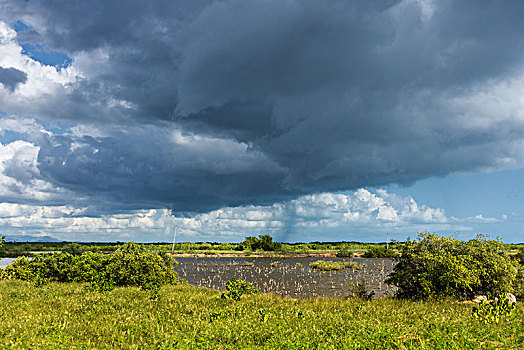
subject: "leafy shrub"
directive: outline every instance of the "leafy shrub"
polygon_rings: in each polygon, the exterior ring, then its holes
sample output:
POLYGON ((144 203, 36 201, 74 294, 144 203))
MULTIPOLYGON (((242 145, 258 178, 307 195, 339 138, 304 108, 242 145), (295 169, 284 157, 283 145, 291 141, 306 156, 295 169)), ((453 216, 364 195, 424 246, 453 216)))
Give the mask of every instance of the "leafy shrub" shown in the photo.
POLYGON ((258 317, 260 321, 266 323, 269 319, 270 316, 266 309, 259 309, 258 313, 258 317))
POLYGON ((366 258, 395 258, 397 255, 394 250, 390 249, 388 249, 384 246, 372 246, 374 247, 370 247, 364 254, 363 257, 366 258))
POLYGON ((155 290, 162 284, 171 284, 176 282, 177 274, 173 271, 172 266, 176 262, 170 257, 165 254, 148 251, 143 247, 134 242, 130 242, 125 244, 108 256, 91 252, 86 252, 79 256, 67 253, 39 254, 31 259, 25 258, 20 258, 7 267, 5 271, 10 277, 23 280, 38 281, 42 279, 59 282, 90 282, 93 290, 110 290, 115 286, 138 286, 144 289, 155 290))
POLYGON ((375 294, 374 290, 369 293, 367 292, 367 288, 365 280, 360 282, 356 283, 350 283, 349 286, 349 296, 347 297, 353 298, 357 298, 363 300, 372 300, 372 299, 375 294))
POLYGON ((259 235, 258 238, 250 236, 246 237, 244 241, 240 244, 238 249, 236 247, 235 250, 255 250, 272 251, 277 251, 282 248, 282 244, 278 242, 273 242, 272 236, 265 234, 267 235, 259 235))
POLYGON ((68 253, 59 253, 37 254, 31 259, 24 257, 19 258, 10 265, 6 267, 5 271, 13 278, 32 281, 42 277, 50 281, 65 282, 91 282, 96 276, 105 262, 103 256, 88 252, 79 257, 68 253))
POLYGON ((128 242, 108 257, 108 262, 105 268, 106 278, 114 281, 116 286, 142 286, 146 284, 156 285, 169 284, 176 282, 177 274, 173 271, 172 266, 175 262, 171 257, 164 253, 159 253, 148 251, 145 247, 134 242, 128 242))
POLYGON ((508 316, 512 313, 510 312, 515 308, 515 304, 510 302, 509 298, 505 292, 500 292, 497 297, 492 297, 490 293, 488 293, 488 301, 481 300, 478 306, 473 307, 473 317, 479 320, 484 323, 499 323, 504 316, 508 316))
POLYGON ((422 299, 428 299, 450 297, 465 299, 472 299, 475 295, 493 293, 499 290, 511 290, 518 271, 508 257, 501 241, 487 240, 479 236, 475 239, 465 242, 457 240, 451 237, 441 237, 426 232, 420 234, 418 240, 408 240, 404 243, 399 243, 401 256, 396 258, 397 262, 392 273, 387 277, 386 282, 398 287, 397 297, 401 298, 422 299))
POLYGON ((515 258, 519 263, 522 266, 524 266, 524 248, 521 248, 517 253, 515 256, 515 258))
POLYGON ((71 243, 66 245, 62 248, 62 252, 71 254, 72 255, 80 255, 85 251, 84 247, 80 244, 76 243, 71 243))
POLYGON ((349 258, 353 257, 353 253, 349 248, 348 246, 344 245, 341 249, 337 251, 336 256, 338 257, 347 258, 345 257, 349 258))
POLYGON ((247 294, 255 294, 259 293, 259 290, 255 288, 253 284, 234 277, 231 281, 226 282, 226 292, 222 293, 221 298, 224 299, 230 298, 236 301, 240 301, 242 295, 247 294))
POLYGON ((109 279, 106 279, 100 275, 97 275, 91 282, 89 286, 85 289, 100 292, 106 292, 110 291, 114 289, 115 285, 114 281, 109 279))
POLYGON ((517 273, 512 285, 513 288, 512 293, 518 298, 516 299, 520 299, 524 298, 524 264, 518 262, 515 262, 517 273))
POLYGON ((322 271, 331 271, 342 270, 347 268, 360 269, 360 267, 356 262, 348 261, 331 261, 319 260, 314 262, 310 263, 310 268, 315 269, 322 271))

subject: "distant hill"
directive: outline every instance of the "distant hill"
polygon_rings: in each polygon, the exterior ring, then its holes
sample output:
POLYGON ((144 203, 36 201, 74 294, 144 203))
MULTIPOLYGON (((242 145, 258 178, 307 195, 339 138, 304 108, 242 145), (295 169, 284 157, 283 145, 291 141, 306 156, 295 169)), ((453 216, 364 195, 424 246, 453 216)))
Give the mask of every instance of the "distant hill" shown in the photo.
POLYGON ((8 242, 60 242, 62 241, 49 236, 42 236, 20 235, 10 235, 6 234, 5 241, 8 242))

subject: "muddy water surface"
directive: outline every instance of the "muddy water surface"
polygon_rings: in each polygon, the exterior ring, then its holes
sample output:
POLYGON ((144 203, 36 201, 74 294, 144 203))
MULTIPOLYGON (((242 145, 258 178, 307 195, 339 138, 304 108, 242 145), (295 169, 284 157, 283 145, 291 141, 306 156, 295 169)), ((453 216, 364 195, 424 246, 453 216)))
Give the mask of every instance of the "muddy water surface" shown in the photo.
POLYGON ((181 278, 185 279, 192 285, 224 290, 226 282, 235 277, 252 283, 263 293, 274 293, 285 297, 302 298, 329 297, 346 297, 349 293, 348 284, 365 281, 368 293, 375 292, 375 298, 393 296, 395 289, 383 282, 392 269, 395 263, 390 259, 367 259, 363 258, 345 259, 357 262, 361 269, 347 269, 339 271, 323 272, 309 268, 310 263, 319 260, 345 260, 340 258, 318 258, 300 257, 278 258, 244 257, 181 257, 175 259, 180 263, 174 267, 181 278))

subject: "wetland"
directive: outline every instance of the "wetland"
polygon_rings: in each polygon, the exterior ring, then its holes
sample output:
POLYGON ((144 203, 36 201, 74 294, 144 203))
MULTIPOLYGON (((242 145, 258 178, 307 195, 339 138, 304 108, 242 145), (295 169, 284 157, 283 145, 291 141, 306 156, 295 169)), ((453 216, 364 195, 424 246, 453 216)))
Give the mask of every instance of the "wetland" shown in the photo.
POLYGON ((190 285, 220 290, 224 290, 226 282, 235 277, 251 283, 263 293, 272 293, 280 296, 303 299, 321 297, 346 297, 350 294, 349 285, 365 282, 367 293, 373 293, 375 298, 392 297, 395 292, 395 287, 385 284, 384 280, 393 269, 395 262, 391 259, 369 258, 357 258, 347 259, 327 257, 292 257, 272 258, 250 257, 176 257, 179 264, 174 267, 180 278, 186 280, 190 285), (310 264, 318 260, 333 261, 354 261, 360 268, 348 268, 336 271, 321 271, 311 268, 310 264))

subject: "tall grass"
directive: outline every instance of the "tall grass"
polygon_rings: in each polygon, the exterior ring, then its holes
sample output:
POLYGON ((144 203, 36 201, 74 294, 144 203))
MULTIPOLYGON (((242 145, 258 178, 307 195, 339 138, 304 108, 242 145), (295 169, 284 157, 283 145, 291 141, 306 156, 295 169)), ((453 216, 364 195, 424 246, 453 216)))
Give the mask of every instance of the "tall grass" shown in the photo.
POLYGON ((30 282, 10 280, 0 282, 0 348, 15 349, 233 349, 465 349, 494 348, 521 349, 524 342, 524 307, 519 303, 515 311, 498 325, 485 325, 472 318, 472 306, 451 301, 433 302, 420 302, 393 300, 380 300, 370 301, 335 299, 294 300, 268 295, 246 295, 239 301, 220 298, 220 292, 186 285, 169 285, 161 287, 161 299, 151 300, 148 293, 136 287, 118 287, 107 293, 87 291, 84 284, 72 283, 53 283, 37 288, 30 282))

